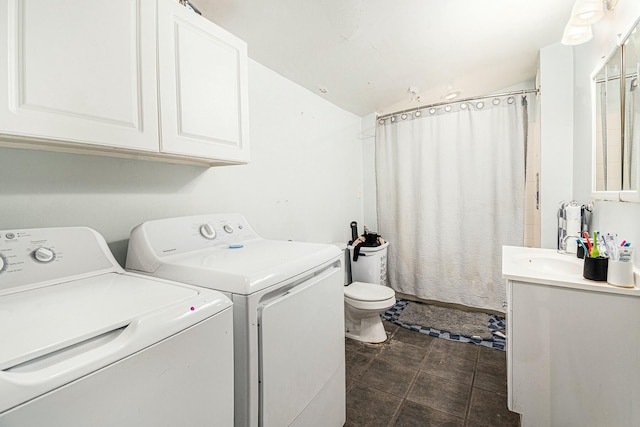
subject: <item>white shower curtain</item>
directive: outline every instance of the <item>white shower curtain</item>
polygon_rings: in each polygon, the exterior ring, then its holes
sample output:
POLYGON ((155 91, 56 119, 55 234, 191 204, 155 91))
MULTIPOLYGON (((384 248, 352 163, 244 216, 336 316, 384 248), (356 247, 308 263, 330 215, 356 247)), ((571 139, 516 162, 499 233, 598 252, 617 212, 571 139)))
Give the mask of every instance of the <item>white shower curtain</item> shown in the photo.
POLYGON ((443 106, 395 116, 378 123, 376 134, 376 171, 379 231, 390 244, 388 252, 388 274, 391 287, 400 292, 427 299, 504 312, 505 284, 501 276, 501 249, 503 245, 522 245, 524 223, 525 127, 523 95, 448 105, 450 112, 443 106))

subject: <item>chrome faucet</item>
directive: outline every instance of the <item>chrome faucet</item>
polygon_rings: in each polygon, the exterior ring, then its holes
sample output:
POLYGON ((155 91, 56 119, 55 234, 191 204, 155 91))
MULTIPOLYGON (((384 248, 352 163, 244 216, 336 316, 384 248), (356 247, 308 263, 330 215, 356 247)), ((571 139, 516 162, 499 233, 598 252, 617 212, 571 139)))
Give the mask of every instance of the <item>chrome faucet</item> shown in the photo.
POLYGON ((558 253, 575 255, 577 252, 577 247, 578 245, 576 241, 575 251, 569 251, 567 248, 567 244, 569 239, 573 239, 574 242, 579 239, 580 239, 580 237, 575 235, 568 235, 564 237, 563 237, 560 244, 560 248, 558 249, 558 253))

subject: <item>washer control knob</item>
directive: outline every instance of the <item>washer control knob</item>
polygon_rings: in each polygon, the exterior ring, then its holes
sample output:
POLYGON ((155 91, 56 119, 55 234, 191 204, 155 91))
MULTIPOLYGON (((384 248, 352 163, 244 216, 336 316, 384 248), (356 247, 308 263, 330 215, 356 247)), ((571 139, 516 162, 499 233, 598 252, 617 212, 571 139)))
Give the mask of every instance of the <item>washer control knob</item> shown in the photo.
POLYGON ((44 247, 40 247, 33 252, 33 255, 36 260, 42 263, 48 263, 54 260, 55 258, 55 252, 49 248, 44 247))
POLYGON ((234 230, 233 229, 230 225, 226 224, 223 228, 225 232, 229 233, 233 233, 234 230))
POLYGON ((2 273, 6 268, 8 264, 6 260, 2 254, 0 254, 0 273, 2 273))
POLYGON ((216 238, 216 232, 212 225, 210 224, 202 224, 199 229, 201 236, 209 240, 212 240, 216 238))

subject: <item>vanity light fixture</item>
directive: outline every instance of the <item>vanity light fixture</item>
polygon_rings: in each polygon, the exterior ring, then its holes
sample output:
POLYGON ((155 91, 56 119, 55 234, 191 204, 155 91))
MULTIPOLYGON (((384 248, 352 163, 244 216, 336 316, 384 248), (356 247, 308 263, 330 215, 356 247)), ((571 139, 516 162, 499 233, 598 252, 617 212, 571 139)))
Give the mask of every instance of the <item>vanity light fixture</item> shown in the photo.
POLYGON ((564 31, 562 40, 562 44, 567 45, 577 45, 585 43, 590 40, 591 40, 593 36, 591 26, 587 25, 573 25, 570 23, 568 23, 564 31))
POLYGON ((604 14, 604 3, 600 0, 579 0, 574 4, 570 21, 574 25, 581 26, 594 24, 603 18, 604 14))
POLYGON ((605 11, 612 11, 617 4, 618 0, 576 0, 572 10, 571 15, 563 33, 562 44, 567 45, 578 45, 589 41, 593 36, 591 25, 595 24, 604 17, 605 11))

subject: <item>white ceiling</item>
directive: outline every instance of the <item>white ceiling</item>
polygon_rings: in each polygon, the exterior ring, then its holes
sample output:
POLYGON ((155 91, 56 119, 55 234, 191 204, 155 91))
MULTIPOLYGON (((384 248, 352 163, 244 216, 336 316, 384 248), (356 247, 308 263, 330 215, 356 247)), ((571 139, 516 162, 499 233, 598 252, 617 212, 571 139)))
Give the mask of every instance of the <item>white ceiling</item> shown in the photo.
POLYGON ((245 0, 192 0, 193 4, 209 19, 247 42, 251 58, 339 106, 360 116, 373 112, 382 113, 440 102, 442 96, 451 88, 461 91, 461 98, 488 94, 535 78, 538 50, 559 41, 575 0, 245 0), (418 88, 419 101, 407 91, 410 85, 418 88))

